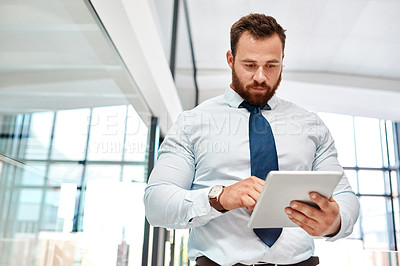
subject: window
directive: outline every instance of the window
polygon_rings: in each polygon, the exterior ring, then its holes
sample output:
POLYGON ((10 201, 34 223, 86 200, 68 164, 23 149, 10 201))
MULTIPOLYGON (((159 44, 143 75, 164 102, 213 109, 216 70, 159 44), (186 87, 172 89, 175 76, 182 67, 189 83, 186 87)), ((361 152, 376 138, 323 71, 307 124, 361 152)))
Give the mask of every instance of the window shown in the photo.
POLYGON ((363 240, 364 249, 377 250, 397 250, 399 225, 398 175, 399 171, 399 160, 395 153, 397 148, 395 139, 397 134, 394 130, 393 123, 390 121, 381 120, 372 118, 354 117, 343 115, 319 113, 319 115, 329 128, 335 140, 336 147, 338 151, 338 158, 344 169, 351 185, 358 197, 361 205, 360 217, 350 238, 357 238, 363 240))
MULTIPOLYGON (((79 232, 83 234, 73 245, 75 250, 73 260, 83 263, 102 264, 115 264, 121 242, 129 246, 129 265, 140 265, 141 261, 145 218, 144 209, 142 202, 147 172, 147 156, 148 128, 131 105, 114 106, 12 115, 3 118, 13 130, 30 132, 25 137, 21 135, 18 142, 4 133, 1 143, 8 142, 1 152, 8 155, 14 151, 19 151, 11 156, 29 166, 24 168, 2 165, 0 173, 2 189, 0 205, 2 212, 0 233, 7 238, 10 244, 9 248, 0 249, 0 264, 7 264, 16 259, 12 256, 8 256, 18 236, 38 237, 39 241, 55 241, 54 233, 59 232, 57 239, 71 238, 71 235, 61 233, 79 232), (98 254, 88 260, 82 257, 83 253, 98 254), (86 247, 86 240, 91 244, 86 247)), ((3 126, 1 130, 7 130, 7 126, 3 126)))

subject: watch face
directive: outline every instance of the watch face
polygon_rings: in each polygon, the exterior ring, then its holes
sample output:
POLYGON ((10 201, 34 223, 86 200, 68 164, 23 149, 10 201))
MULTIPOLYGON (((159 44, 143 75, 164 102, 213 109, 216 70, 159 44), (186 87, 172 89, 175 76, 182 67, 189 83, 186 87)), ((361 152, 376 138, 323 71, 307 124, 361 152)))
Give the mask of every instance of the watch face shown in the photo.
POLYGON ((217 185, 217 186, 212 187, 208 195, 208 196, 211 200, 211 198, 216 198, 222 189, 222 186, 221 185, 217 185))

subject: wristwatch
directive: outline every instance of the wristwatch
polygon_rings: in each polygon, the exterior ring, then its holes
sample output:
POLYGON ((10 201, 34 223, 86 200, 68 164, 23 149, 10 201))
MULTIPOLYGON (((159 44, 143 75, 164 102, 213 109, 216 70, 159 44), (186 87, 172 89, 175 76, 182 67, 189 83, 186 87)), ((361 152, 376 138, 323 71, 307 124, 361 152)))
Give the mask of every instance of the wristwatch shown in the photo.
POLYGON ((219 201, 219 197, 222 193, 224 188, 224 186, 220 185, 216 185, 211 188, 208 194, 208 196, 209 202, 212 207, 218 211, 223 213, 229 211, 222 207, 219 201))

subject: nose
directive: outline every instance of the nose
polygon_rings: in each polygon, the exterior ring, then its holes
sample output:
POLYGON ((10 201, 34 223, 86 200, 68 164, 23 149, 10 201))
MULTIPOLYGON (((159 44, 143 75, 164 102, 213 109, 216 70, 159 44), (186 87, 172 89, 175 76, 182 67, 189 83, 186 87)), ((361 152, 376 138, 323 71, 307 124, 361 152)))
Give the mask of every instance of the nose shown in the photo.
POLYGON ((256 71, 253 77, 253 79, 259 83, 261 83, 265 82, 267 78, 264 68, 261 65, 256 71))

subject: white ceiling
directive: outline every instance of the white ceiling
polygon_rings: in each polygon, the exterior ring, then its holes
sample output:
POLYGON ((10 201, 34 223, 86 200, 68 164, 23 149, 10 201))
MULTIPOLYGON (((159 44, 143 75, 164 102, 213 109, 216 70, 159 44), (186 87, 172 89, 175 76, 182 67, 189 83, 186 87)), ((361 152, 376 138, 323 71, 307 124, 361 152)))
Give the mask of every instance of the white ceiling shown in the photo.
POLYGON ((204 0, 200 1, 188 0, 191 23, 197 62, 199 69, 226 69, 225 53, 229 46, 229 34, 230 26, 240 17, 252 12, 258 12, 274 16, 281 25, 287 30, 286 57, 285 64, 287 70, 295 70, 340 73, 355 75, 394 78, 400 78, 400 67, 397 63, 400 59, 399 45, 400 41, 400 2, 396 0, 392 1, 384 0, 324 0, 291 1, 251 0, 242 1, 232 0, 204 0))
MULTIPOLYGON (((278 1, 264 0, 187 0, 197 66, 201 101, 222 93, 230 85, 231 73, 225 61, 225 54, 229 47, 229 31, 232 24, 242 16, 252 12, 264 13, 274 16, 287 31, 287 38, 284 75, 278 95, 312 110, 382 118, 400 121, 400 67, 397 63, 400 59, 400 0, 282 0, 278 1)), ((91 10, 83 0, 1 0, 0 5, 0 112, 27 112, 132 103, 138 111, 149 113, 145 102, 111 43, 91 10)), ((180 97, 185 110, 194 106, 194 91, 189 44, 181 9, 180 28, 178 32, 176 81, 180 97)), ((158 23, 166 58, 169 58, 171 36, 173 0, 152 0, 155 18, 158 23)), ((145 22, 142 29, 147 29, 145 22)))
POLYGON ((0 5, 0 113, 21 113, 52 110, 69 109, 116 105, 132 103, 137 111, 149 114, 147 107, 117 53, 93 14, 84 1, 78 0, 1 0, 0 5))
MULTIPOLYGON (((285 59, 284 79, 278 92, 280 96, 300 104, 312 110, 382 118, 400 121, 400 110, 399 106, 400 98, 400 60, 400 0, 284 0, 280 1, 264 0, 187 0, 189 9, 191 28, 198 73, 201 101, 222 93, 230 83, 230 71, 225 60, 225 54, 229 48, 229 31, 232 24, 242 16, 252 12, 272 15, 287 31, 285 59)), ((194 101, 193 83, 189 81, 192 75, 190 53, 185 45, 187 38, 181 19, 178 42, 177 85, 185 109, 193 107, 194 101)), ((154 0, 156 9, 161 6, 156 12, 161 23, 160 28, 166 47, 170 40, 164 36, 170 34, 170 25, 161 14, 165 8, 165 0, 154 0)))

